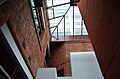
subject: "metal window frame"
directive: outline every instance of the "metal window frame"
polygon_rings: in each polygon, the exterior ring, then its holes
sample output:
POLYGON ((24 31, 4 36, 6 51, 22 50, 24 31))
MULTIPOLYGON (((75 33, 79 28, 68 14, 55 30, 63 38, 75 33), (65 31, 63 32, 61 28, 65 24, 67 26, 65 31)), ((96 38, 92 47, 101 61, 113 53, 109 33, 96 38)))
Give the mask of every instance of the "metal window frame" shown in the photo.
MULTIPOLYGON (((32 0, 29 0, 29 3, 30 7, 33 20, 35 28, 35 30, 37 35, 38 41, 40 48, 41 52, 42 51, 41 38, 42 35, 45 27, 44 24, 45 26, 44 21, 42 15, 43 15, 41 10, 41 6, 36 6, 34 5, 36 4, 32 5, 32 0), (33 10, 34 11, 35 9, 37 18, 35 18, 34 14, 33 10), (38 25, 36 25, 36 21, 35 20, 39 21, 38 22, 38 25)), ((33 0, 33 4, 34 2, 34 0, 33 0)))
MULTIPOLYGON (((50 10, 52 7, 53 13, 53 17, 52 18, 48 18, 48 23, 51 23, 49 21, 54 19, 62 17, 56 26, 52 26, 51 28, 49 24, 49 28, 51 29, 54 28, 53 32, 52 30, 51 33, 51 37, 56 38, 54 39, 59 39, 59 33, 58 35, 59 29, 58 31, 58 26, 64 18, 64 37, 66 34, 65 33, 65 29, 66 25, 65 27, 66 22, 65 17, 70 8, 73 7, 73 35, 72 33, 73 37, 75 35, 74 31, 75 33, 75 22, 74 24, 75 20, 75 17, 74 19, 75 15, 75 11, 74 6, 77 6, 75 5, 71 5, 71 0, 70 1, 70 2, 56 5, 53 5, 53 1, 55 0, 52 0, 52 6, 46 7, 47 13, 49 8, 50 10), (55 7, 66 5, 69 4, 70 4, 70 6, 66 12, 65 13, 65 14, 55 17, 55 13, 54 8, 55 7), (57 30, 57 37, 53 36, 53 35, 56 30, 57 30)), ((81 29, 80 35, 83 36, 83 18, 81 21, 81 27, 80 25, 81 29)), ((46 2, 47 4, 47 1, 46 2)), ((48 14, 48 16, 49 16, 49 15, 48 14)))

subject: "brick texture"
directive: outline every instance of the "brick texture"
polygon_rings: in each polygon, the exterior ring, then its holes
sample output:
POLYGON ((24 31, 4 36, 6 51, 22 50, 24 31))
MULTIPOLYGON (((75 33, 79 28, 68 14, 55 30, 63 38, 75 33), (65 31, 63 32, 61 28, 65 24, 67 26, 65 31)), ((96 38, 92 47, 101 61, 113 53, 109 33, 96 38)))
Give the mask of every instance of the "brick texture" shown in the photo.
POLYGON ((67 76, 71 76, 71 72, 70 59, 70 52, 78 52, 89 51, 93 51, 93 48, 91 43, 88 37, 87 36, 83 38, 76 41, 74 40, 63 42, 65 41, 61 42, 56 41, 58 42, 52 42, 51 45, 51 58, 50 58, 48 66, 53 67, 57 67, 57 70, 59 70, 63 68, 64 70, 64 75, 67 76))
MULTIPOLYGON (((47 43, 49 40, 49 30, 47 26, 47 22, 46 25, 46 27, 41 37, 41 41, 42 51, 40 49, 40 45, 39 47, 37 36, 36 34, 34 25, 31 12, 30 7, 28 0, 7 0, 5 3, 0 6, 0 26, 4 23, 6 22, 14 38, 16 43, 17 43, 18 48, 19 48, 22 55, 28 65, 29 68, 33 75, 33 77, 35 77, 37 70, 40 67, 44 67, 45 53, 46 53, 47 43)), ((46 14, 45 12, 44 14, 46 14)))
POLYGON ((6 17, 2 10, 2 7, 0 5, 0 25, 1 27, 4 23, 5 22, 6 22, 8 18, 6 17))

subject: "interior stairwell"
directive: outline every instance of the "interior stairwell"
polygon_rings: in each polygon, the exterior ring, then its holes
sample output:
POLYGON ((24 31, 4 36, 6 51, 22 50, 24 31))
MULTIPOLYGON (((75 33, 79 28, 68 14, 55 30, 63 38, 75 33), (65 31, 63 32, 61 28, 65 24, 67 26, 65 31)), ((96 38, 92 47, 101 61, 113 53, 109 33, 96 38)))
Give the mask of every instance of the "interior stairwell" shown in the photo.
POLYGON ((72 76, 66 77, 57 77, 57 73, 56 68, 40 68, 38 69, 36 79, 104 79, 104 78, 101 71, 99 64, 96 57, 95 52, 71 52, 70 55, 71 66, 72 76))

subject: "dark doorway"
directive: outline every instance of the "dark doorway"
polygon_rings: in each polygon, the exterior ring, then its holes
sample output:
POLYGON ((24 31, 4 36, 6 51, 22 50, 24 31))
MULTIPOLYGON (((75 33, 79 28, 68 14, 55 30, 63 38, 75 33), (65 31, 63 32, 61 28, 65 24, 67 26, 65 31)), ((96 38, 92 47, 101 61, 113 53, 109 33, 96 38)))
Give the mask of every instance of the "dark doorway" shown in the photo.
MULTIPOLYGON (((0 65, 5 71, 12 79, 25 79, 25 78, 19 68, 18 65, 15 64, 17 63, 13 62, 17 60, 14 59, 13 58, 10 54, 13 52, 9 50, 11 49, 10 48, 8 44, 7 43, 6 39, 5 39, 3 34, 2 33, 0 29, 0 65)), ((5 75, 1 73, 3 73, 2 69, 0 74, 1 78, 0 79, 3 78, 4 79, 5 75)))
POLYGON ((64 68, 61 69, 57 71, 57 76, 59 77, 63 77, 64 75, 64 68))
POLYGON ((50 52, 49 43, 47 46, 45 59, 45 67, 48 67, 48 65, 50 57, 50 52))

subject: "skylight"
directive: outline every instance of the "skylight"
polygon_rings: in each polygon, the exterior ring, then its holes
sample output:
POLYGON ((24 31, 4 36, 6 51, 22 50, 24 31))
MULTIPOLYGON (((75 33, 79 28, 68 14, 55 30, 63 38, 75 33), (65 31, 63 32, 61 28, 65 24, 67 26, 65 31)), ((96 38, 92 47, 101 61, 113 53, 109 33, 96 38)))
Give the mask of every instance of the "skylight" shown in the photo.
POLYGON ((88 35, 84 22, 82 19, 82 17, 80 13, 79 8, 76 6, 70 6, 70 0, 47 0, 47 8, 49 21, 51 33, 51 36, 56 37, 64 35, 88 35))

